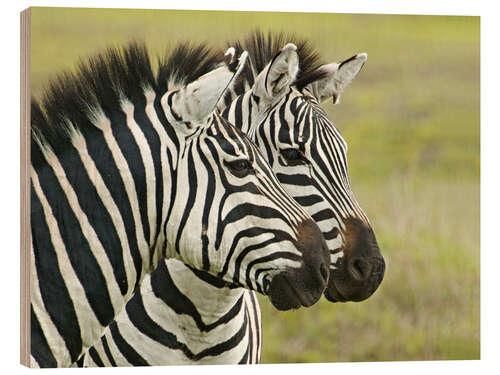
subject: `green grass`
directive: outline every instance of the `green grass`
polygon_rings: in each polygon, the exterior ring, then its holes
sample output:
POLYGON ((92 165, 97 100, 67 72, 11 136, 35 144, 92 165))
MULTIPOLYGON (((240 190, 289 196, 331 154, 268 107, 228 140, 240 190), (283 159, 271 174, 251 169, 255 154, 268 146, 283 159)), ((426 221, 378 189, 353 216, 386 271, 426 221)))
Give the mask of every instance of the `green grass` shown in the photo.
POLYGON ((264 297, 259 299, 264 315, 264 362, 367 361, 461 359, 479 358, 479 186, 474 182, 440 181, 404 177, 357 188, 358 198, 371 218, 380 246, 387 261, 386 276, 378 291, 368 300, 360 303, 332 304, 324 300, 310 308, 284 313, 275 310, 264 297), (283 350, 283 343, 287 343, 287 350, 283 350))
POLYGON ((332 304, 323 299, 311 308, 288 312, 277 312, 264 297, 260 298, 263 315, 264 341, 262 362, 308 362, 461 359, 476 359, 480 357, 479 316, 479 200, 480 131, 479 106, 479 17, 398 16, 335 14, 157 11, 35 8, 32 15, 32 91, 35 96, 40 95, 49 78, 63 69, 73 69, 78 59, 110 45, 121 44, 131 39, 144 39, 154 53, 160 53, 178 40, 204 41, 223 48, 225 40, 241 37, 253 29, 293 32, 310 40, 321 52, 326 62, 342 60, 360 52, 368 52, 368 62, 336 106, 326 102, 325 108, 348 142, 351 183, 361 205, 369 216, 387 263, 386 276, 379 290, 368 300, 361 303, 332 304))

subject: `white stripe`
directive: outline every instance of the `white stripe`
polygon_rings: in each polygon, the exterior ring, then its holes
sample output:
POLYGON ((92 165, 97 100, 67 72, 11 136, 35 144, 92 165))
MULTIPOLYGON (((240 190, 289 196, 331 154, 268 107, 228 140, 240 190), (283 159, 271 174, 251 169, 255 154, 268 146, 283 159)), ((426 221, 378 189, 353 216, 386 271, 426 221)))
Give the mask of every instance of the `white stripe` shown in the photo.
MULTIPOLYGON (((105 358, 108 359, 107 355, 104 349, 102 342, 102 338, 105 337, 111 356, 115 362, 116 366, 123 366, 123 362, 126 365, 130 365, 123 356, 118 348, 115 343, 108 325, 98 345, 95 347, 101 359, 105 358)), ((98 367, 92 359, 88 351, 85 356, 84 363, 84 367, 98 367)), ((123 310, 121 314, 124 314, 124 310, 123 310)))
MULTIPOLYGON (((39 199, 43 209, 46 222, 49 229, 49 233, 56 255, 60 271, 74 305, 79 325, 81 329, 83 350, 90 346, 100 334, 103 328, 100 324, 86 297, 85 291, 72 266, 59 230, 58 225, 51 208, 41 188, 39 180, 35 170, 32 168, 31 173, 31 177, 34 189, 39 199)), ((71 362, 70 355, 63 340, 45 310, 42 310, 43 303, 37 283, 31 287, 34 292, 32 295, 32 302, 34 308, 51 349, 55 351, 54 355, 59 365, 69 365, 71 362)), ((36 271, 34 260, 34 254, 32 254, 32 272, 36 271)))
POLYGON ((134 105, 128 100, 124 99, 121 103, 122 109, 126 115, 126 119, 127 125, 131 132, 138 146, 139 150, 145 170, 146 187, 147 197, 147 207, 150 232, 149 244, 152 248, 157 229, 156 226, 156 180, 153 160, 150 147, 146 138, 134 118, 134 105))
POLYGON ((134 263, 129 246, 125 225, 120 212, 110 192, 104 182, 91 156, 89 155, 85 139, 73 126, 74 131, 71 137, 72 142, 79 154, 85 169, 92 183, 96 189, 98 195, 102 203, 108 212, 118 235, 122 249, 123 261, 127 279, 128 291, 125 297, 127 301, 134 290, 137 275, 134 263))
POLYGON ((31 275, 32 273, 31 282, 31 305, 38 320, 51 352, 56 360, 57 365, 60 366, 64 363, 71 363, 70 354, 63 339, 60 335, 56 327, 53 323, 47 311, 45 310, 38 283, 37 271, 35 265, 33 245, 31 242, 31 275))
MULTIPOLYGON (((146 107, 145 111, 152 125, 160 139, 160 160, 162 173, 163 189, 163 194, 162 217, 161 228, 158 228, 159 236, 157 245, 162 244, 165 240, 162 228, 164 227, 164 222, 168 208, 169 201, 165 197, 170 197, 172 184, 170 181, 171 177, 169 173, 167 173, 168 164, 167 153, 167 145, 171 145, 170 149, 174 149, 175 151, 173 155, 175 158, 177 151, 169 137, 167 135, 164 126, 159 119, 154 106, 155 92, 150 88, 146 88, 144 92, 146 99, 146 107)), ((160 253, 158 250, 154 253, 160 253)), ((157 264, 155 260, 154 267, 157 264)))
MULTIPOLYGON (((56 177, 79 224, 83 235, 88 243, 91 251, 98 264, 105 279, 106 285, 115 313, 120 312, 125 302, 122 295, 117 281, 114 275, 113 268, 104 248, 99 239, 94 229, 90 223, 86 214, 80 206, 77 195, 67 178, 64 169, 57 158, 49 148, 41 148, 48 163, 52 168, 56 177)), ((82 334, 86 331, 83 327, 89 327, 85 323, 82 327, 82 334)), ((94 340, 89 341, 92 345, 94 340)), ((76 311, 81 311, 77 307, 76 311)))
MULTIPOLYGON (((94 347, 95 350, 96 348, 96 351, 104 366, 105 367, 112 367, 111 363, 108 358, 104 349, 103 343, 101 338, 94 347)), ((89 353, 88 356, 88 357, 92 358, 89 353)))
POLYGON ((252 336, 252 342, 251 351, 252 355, 249 354, 247 361, 247 363, 256 363, 257 350, 256 333, 256 326, 257 322, 254 319, 254 314, 253 316, 254 311, 252 307, 253 304, 252 297, 249 290, 245 290, 244 295, 244 299, 245 309, 247 313, 248 317, 248 324, 246 338, 252 336))
POLYGON ((102 112, 94 111, 92 119, 94 125, 102 130, 104 138, 108 147, 112 154, 116 167, 120 174, 130 203, 133 216, 139 250, 142 260, 142 270, 140 278, 141 278, 145 270, 149 270, 151 266, 149 263, 149 254, 150 248, 145 238, 141 220, 137 195, 134 180, 127 163, 112 133, 110 120, 102 112))

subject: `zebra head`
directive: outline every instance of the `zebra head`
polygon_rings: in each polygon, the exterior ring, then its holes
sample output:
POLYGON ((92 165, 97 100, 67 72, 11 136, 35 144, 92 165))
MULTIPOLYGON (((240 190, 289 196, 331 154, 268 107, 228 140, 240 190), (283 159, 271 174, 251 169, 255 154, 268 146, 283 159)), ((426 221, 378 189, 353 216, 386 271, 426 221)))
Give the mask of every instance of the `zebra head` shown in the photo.
POLYGON ((164 251, 196 269, 205 271, 231 284, 246 287, 268 295, 272 303, 279 309, 286 309, 312 305, 319 299, 326 285, 329 274, 329 253, 322 235, 316 224, 297 202, 286 193, 258 149, 243 133, 214 111, 215 104, 242 68, 247 53, 243 53, 237 64, 230 62, 202 76, 185 86, 168 91, 161 98, 162 109, 174 133, 169 137, 177 147, 166 147, 169 157, 169 184, 174 192, 167 216, 163 219, 164 251))
MULTIPOLYGON (((322 192, 327 199, 329 207, 340 227, 333 226, 331 236, 340 237, 340 244, 332 252, 332 274, 324 296, 331 301, 361 301, 372 295, 383 279, 385 268, 385 262, 381 254, 370 222, 358 203, 351 189, 348 175, 347 154, 347 144, 335 125, 331 122, 319 104, 324 101, 332 98, 334 104, 338 104, 342 93, 357 75, 367 60, 367 53, 361 53, 339 63, 332 63, 319 67, 311 76, 318 75, 307 84, 307 79, 302 82, 297 82, 296 89, 291 96, 292 101, 297 100, 292 110, 299 116, 303 114, 309 118, 309 124, 303 120, 309 140, 297 139, 295 144, 302 145, 303 149, 299 159, 305 158, 304 162, 312 161, 311 174, 317 185, 317 190, 322 192)), ((293 164, 293 157, 286 160, 285 164, 293 164)), ((327 211, 319 211, 316 215, 328 215, 327 211)), ((318 226, 322 222, 317 220, 318 226)), ((286 154, 281 155, 286 159, 286 154)))
POLYGON ((334 103, 338 103, 341 93, 359 72, 367 58, 367 54, 359 54, 341 63, 335 63, 299 71, 300 63, 309 59, 308 66, 312 65, 317 59, 310 51, 306 42, 299 42, 297 48, 290 44, 279 50, 276 41, 283 41, 283 37, 265 39, 259 32, 237 48, 247 49, 256 63, 248 67, 245 82, 241 81, 232 94, 241 94, 223 111, 224 115, 243 129, 255 141, 286 190, 299 202, 314 219, 322 231, 330 251, 331 261, 330 280, 324 296, 331 301, 362 301, 374 293, 383 278, 385 267, 371 224, 358 203, 351 189, 348 174, 346 142, 319 103, 332 97, 334 103))

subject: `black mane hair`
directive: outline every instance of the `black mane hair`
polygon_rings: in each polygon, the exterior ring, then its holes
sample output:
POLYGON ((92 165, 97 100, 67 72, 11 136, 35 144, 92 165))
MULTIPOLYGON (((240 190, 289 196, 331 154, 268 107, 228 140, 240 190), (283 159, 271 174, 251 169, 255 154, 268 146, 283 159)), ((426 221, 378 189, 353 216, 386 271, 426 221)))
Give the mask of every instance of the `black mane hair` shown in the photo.
POLYGON ((31 107, 32 165, 46 164, 39 147, 39 142, 50 147, 57 155, 71 145, 69 124, 84 135, 98 131, 91 121, 91 110, 100 107, 109 119, 122 116, 120 104, 123 99, 127 99, 133 103, 144 101, 144 88, 150 88, 155 92, 157 100, 167 91, 174 86, 184 85, 195 80, 213 69, 222 62, 223 54, 219 51, 214 51, 202 44, 180 43, 171 52, 167 52, 159 61, 156 76, 153 71, 151 59, 144 43, 133 42, 125 46, 109 48, 103 52, 78 63, 75 73, 64 72, 51 81, 40 100, 32 98, 31 107))
MULTIPOLYGON (((255 75, 262 71, 266 66, 279 52, 287 43, 294 43, 297 47, 297 51, 299 59, 299 71, 294 85, 300 90, 310 83, 324 77, 325 73, 318 69, 323 63, 318 52, 314 49, 308 41, 293 34, 277 33, 268 32, 267 35, 257 29, 251 33, 244 41, 235 41, 227 45, 235 47, 237 56, 244 50, 248 51, 251 62, 256 72, 252 72, 250 64, 246 65, 238 81, 245 79, 251 85, 253 85, 255 75)), ((243 93, 238 91, 243 86, 237 82, 235 85, 235 90, 238 95, 243 93)))

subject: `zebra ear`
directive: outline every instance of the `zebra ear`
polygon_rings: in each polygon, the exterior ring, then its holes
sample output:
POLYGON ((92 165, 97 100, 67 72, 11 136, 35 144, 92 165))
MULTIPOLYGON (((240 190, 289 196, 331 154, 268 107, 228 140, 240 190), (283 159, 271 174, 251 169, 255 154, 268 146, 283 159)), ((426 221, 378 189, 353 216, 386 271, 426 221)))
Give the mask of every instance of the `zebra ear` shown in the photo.
POLYGON ((252 93, 261 99, 270 102, 272 102, 284 95, 289 87, 295 79, 299 68, 299 63, 297 51, 297 48, 294 44, 290 43, 283 47, 283 48, 264 69, 257 77, 252 88, 252 93))
POLYGON ((226 90, 242 70, 248 55, 245 50, 238 59, 234 59, 234 48, 230 47, 226 53, 226 58, 222 66, 207 73, 196 80, 179 89, 172 95, 165 95, 162 101, 163 106, 168 108, 176 121, 191 124, 196 124, 201 122, 214 111, 217 103, 226 90))
POLYGON ((360 71, 367 59, 367 53, 361 53, 350 58, 340 63, 333 63, 321 66, 319 69, 324 73, 323 77, 313 82, 306 86, 320 102, 324 101, 333 96, 333 103, 337 104, 343 91, 352 81, 360 71))

